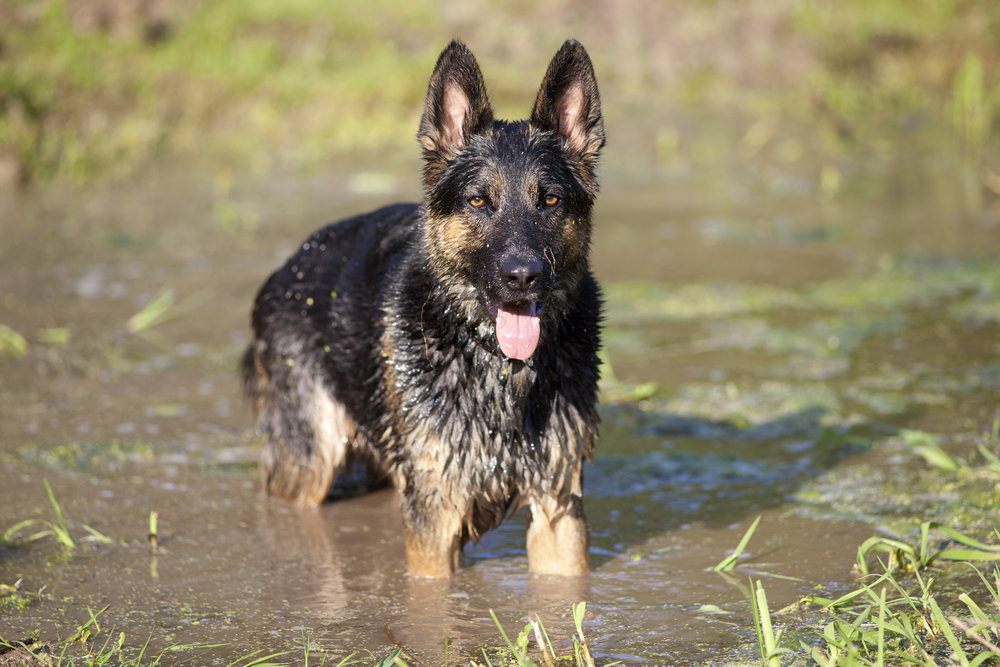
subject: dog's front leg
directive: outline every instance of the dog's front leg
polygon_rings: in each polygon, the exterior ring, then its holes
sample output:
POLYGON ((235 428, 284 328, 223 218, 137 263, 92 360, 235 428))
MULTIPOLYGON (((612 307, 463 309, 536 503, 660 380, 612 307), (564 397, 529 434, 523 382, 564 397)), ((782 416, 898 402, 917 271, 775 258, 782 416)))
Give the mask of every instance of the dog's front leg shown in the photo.
POLYGON ((450 500, 441 480, 430 480, 425 473, 420 479, 409 482, 402 491, 402 498, 406 553, 408 570, 411 575, 425 577, 439 577, 450 576, 458 569, 462 543, 462 525, 463 513, 450 500))
POLYGON ((532 574, 551 574, 573 576, 586 574, 589 570, 589 528, 583 511, 582 496, 577 493, 571 493, 564 502, 553 496, 544 496, 530 499, 528 506, 527 550, 529 569, 532 574))

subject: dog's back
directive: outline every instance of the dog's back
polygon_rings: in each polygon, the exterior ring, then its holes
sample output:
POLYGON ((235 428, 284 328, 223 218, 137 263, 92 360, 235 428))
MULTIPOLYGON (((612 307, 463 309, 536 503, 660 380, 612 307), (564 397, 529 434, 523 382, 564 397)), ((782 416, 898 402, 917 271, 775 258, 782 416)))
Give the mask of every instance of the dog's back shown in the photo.
POLYGON ((582 506, 582 463, 591 453, 598 423, 596 408, 600 307, 599 292, 589 269, 590 210, 596 190, 594 169, 604 133, 590 59, 579 45, 569 41, 551 62, 529 122, 494 121, 475 58, 457 42, 443 52, 431 80, 420 135, 424 147, 426 200, 422 205, 399 205, 328 226, 315 233, 261 289, 253 314, 255 342, 244 363, 267 442, 261 462, 267 492, 306 504, 322 502, 336 470, 358 458, 392 480, 401 494, 410 572, 437 575, 455 570, 462 544, 497 525, 516 503, 529 508, 528 551, 532 571, 577 574, 587 570, 588 536, 582 506))
POLYGON ((372 442, 356 424, 371 424, 379 410, 371 394, 376 390, 381 358, 371 350, 371 341, 380 339, 381 315, 378 305, 388 277, 404 263, 408 249, 412 246, 419 213, 416 205, 397 205, 328 225, 312 234, 286 264, 270 276, 258 294, 251 318, 256 340, 243 361, 245 385, 260 415, 260 427, 270 439, 262 469, 268 493, 306 504, 319 504, 327 494, 335 471, 354 457, 373 463, 379 459, 372 442))

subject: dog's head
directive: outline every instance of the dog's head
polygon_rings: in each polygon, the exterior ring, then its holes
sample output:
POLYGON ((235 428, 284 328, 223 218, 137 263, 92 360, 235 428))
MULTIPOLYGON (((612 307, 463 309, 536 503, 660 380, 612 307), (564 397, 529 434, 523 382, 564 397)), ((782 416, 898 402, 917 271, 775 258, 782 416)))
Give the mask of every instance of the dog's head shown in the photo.
POLYGON ((430 79, 418 136, 423 148, 426 222, 424 238, 434 272, 461 315, 481 330, 494 330, 503 355, 523 361, 531 357, 554 323, 565 316, 588 265, 592 205, 597 192, 596 164, 605 136, 593 66, 583 46, 570 39, 555 55, 543 80, 529 120, 515 122, 495 121, 479 66, 467 46, 453 41, 442 53, 430 79))

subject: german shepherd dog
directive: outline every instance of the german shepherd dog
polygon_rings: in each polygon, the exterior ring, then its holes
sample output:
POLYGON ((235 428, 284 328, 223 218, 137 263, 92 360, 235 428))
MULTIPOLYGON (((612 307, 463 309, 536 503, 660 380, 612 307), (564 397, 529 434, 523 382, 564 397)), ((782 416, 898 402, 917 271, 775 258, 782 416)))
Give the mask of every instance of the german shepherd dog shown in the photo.
POLYGON ((417 576, 446 576, 457 570, 462 545, 498 525, 513 508, 528 507, 527 550, 530 572, 579 575, 588 571, 589 532, 582 505, 582 465, 591 456, 598 425, 597 403, 600 294, 588 265, 592 206, 597 192, 596 163, 605 139, 595 74, 586 50, 572 39, 551 60, 528 121, 495 121, 477 60, 465 45, 454 41, 442 52, 430 79, 418 134, 423 153, 423 203, 399 204, 329 225, 314 233, 260 289, 252 314, 254 340, 243 361, 247 391, 255 403, 266 442, 260 463, 266 492, 305 505, 319 505, 327 495, 338 471, 358 460, 395 485, 401 502, 408 571, 417 576))

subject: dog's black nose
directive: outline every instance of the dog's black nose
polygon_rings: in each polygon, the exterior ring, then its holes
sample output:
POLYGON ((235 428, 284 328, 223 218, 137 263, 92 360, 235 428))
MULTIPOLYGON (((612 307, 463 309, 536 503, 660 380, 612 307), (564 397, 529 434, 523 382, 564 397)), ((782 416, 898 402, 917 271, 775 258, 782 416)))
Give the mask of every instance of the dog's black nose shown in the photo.
POLYGON ((536 286, 543 267, 538 260, 519 258, 509 258, 501 263, 500 269, 502 282, 510 289, 519 292, 528 290, 536 286))

